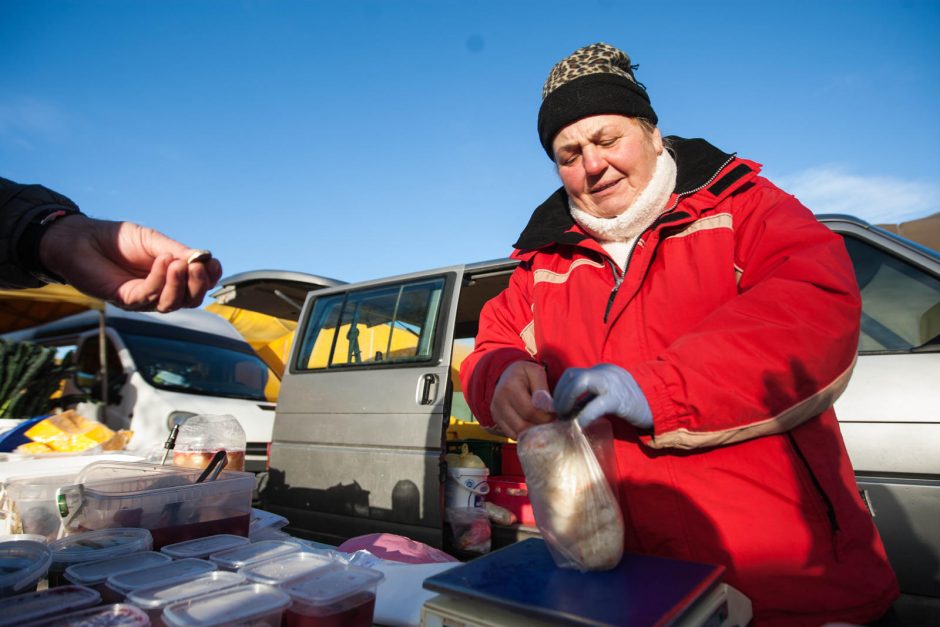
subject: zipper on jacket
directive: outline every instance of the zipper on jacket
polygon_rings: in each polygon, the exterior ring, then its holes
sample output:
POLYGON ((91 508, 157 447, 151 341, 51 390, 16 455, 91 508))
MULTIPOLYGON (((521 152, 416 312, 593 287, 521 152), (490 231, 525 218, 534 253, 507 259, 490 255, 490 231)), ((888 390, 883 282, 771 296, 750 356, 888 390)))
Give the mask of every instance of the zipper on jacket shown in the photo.
MULTIPOLYGON (((603 318, 603 321, 606 325, 615 298, 624 279, 628 267, 634 251, 643 234, 657 223, 660 218, 657 218, 635 239, 626 258, 622 271, 618 273, 615 263, 609 259, 608 262, 611 267, 615 282, 608 299, 603 318)), ((732 154, 713 174, 705 183, 689 191, 677 193, 675 201, 672 206, 661 213, 659 217, 667 214, 675 209, 682 197, 695 193, 707 187, 717 178, 718 174, 736 158, 736 154, 732 154)))
POLYGON ((839 527, 832 502, 826 493, 795 440, 791 432, 787 432, 787 436, 793 448, 807 472, 817 492, 820 496, 826 508, 826 512, 830 525, 832 533, 835 534, 839 529, 839 527))

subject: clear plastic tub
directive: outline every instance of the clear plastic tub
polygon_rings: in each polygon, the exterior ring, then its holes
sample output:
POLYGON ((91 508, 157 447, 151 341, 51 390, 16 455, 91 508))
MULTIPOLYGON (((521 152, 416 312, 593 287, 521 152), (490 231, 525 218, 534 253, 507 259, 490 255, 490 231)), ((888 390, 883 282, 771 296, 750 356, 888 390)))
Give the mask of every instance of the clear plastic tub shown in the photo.
POLYGON ((286 593, 273 587, 260 584, 250 584, 236 587, 170 605, 163 611, 163 622, 170 627, 186 627, 197 626, 210 627, 222 625, 250 625, 254 627, 280 627, 283 613, 291 605, 291 599, 286 593))
POLYGON ((188 417, 181 425, 173 451, 173 465, 202 469, 206 467, 216 452, 223 449, 226 453, 226 468, 230 470, 245 471, 246 435, 241 425, 234 416, 226 414, 219 415, 201 414, 188 417))
POLYGON ((275 540, 267 540, 252 543, 232 549, 212 554, 208 559, 221 569, 235 571, 250 564, 282 557, 301 551, 301 546, 295 542, 275 540))
POLYGON ((63 583, 62 574, 67 568, 75 564, 91 561, 97 561, 131 553, 152 550, 152 538, 149 530, 134 528, 114 528, 68 536, 50 543, 49 547, 52 552, 52 563, 49 570, 49 583, 50 587, 63 583))
POLYGON ((52 560, 52 552, 46 544, 39 542, 25 540, 0 543, 0 597, 27 592, 35 591, 39 580, 46 577, 52 560))
POLYGON ((147 613, 153 626, 158 627, 165 625, 162 618, 162 612, 168 606, 178 602, 207 594, 216 592, 245 583, 247 578, 239 574, 225 571, 215 571, 181 582, 145 587, 130 592, 127 596, 127 602, 139 607, 147 613))
POLYGON ((42 622, 30 624, 31 627, 146 627, 151 624, 145 612, 136 607, 126 604, 109 604, 85 609, 52 618, 42 622))
POLYGON ((334 563, 335 561, 331 555, 309 552, 299 552, 290 554, 281 558, 255 563, 241 568, 237 571, 243 575, 251 582, 277 586, 302 576, 308 575, 314 571, 334 563))
POLYGON ((216 534, 165 546, 160 550, 175 559, 190 558, 206 558, 213 554, 247 545, 250 541, 246 537, 229 534, 216 534))
POLYGON ((205 560, 197 559, 183 559, 173 561, 151 568, 114 575, 108 578, 106 585, 110 594, 114 594, 123 599, 130 593, 141 588, 174 583, 189 580, 217 569, 215 565, 205 560))
POLYGON ((56 503, 56 492, 60 487, 73 483, 78 473, 72 473, 9 479, 5 485, 5 508, 9 510, 11 532, 41 535, 51 542, 57 538, 61 524, 61 519, 56 503))
POLYGON ((0 600, 0 627, 6 627, 23 625, 27 623, 65 614, 85 608, 97 605, 101 602, 101 595, 89 587, 70 585, 55 588, 21 594, 0 600))
POLYGON ((157 566, 173 561, 171 557, 162 553, 151 551, 143 551, 99 561, 81 563, 70 566, 64 571, 64 578, 74 584, 93 588, 99 592, 105 602, 117 602, 119 599, 113 597, 106 587, 106 580, 111 576, 157 566))
POLYGON ((368 627, 372 625, 375 606, 377 585, 385 578, 381 572, 361 567, 337 563, 318 570, 308 575, 285 584, 281 588, 291 596, 293 603, 284 616, 284 624, 301 627, 368 627))
POLYGON ((61 488, 57 495, 66 533, 120 527, 141 527, 151 531, 154 549, 186 540, 221 533, 248 536, 252 495, 257 481, 252 473, 224 471, 214 480, 197 483, 201 470, 142 462, 98 462, 87 467, 80 473, 75 484, 61 488))

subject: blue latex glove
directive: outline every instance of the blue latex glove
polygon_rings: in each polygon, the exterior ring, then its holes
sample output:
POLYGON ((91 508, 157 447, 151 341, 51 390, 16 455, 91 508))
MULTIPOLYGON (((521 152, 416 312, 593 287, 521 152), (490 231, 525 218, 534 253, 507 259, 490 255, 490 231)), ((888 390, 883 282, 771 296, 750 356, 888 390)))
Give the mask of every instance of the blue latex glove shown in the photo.
POLYGON ((651 409, 642 391, 630 373, 618 366, 611 364, 600 364, 590 368, 569 368, 564 372, 555 389, 554 396, 555 411, 562 417, 568 417, 575 413, 580 402, 586 402, 577 417, 579 424, 584 428, 603 415, 617 415, 637 427, 643 429, 651 428, 653 424, 651 409))

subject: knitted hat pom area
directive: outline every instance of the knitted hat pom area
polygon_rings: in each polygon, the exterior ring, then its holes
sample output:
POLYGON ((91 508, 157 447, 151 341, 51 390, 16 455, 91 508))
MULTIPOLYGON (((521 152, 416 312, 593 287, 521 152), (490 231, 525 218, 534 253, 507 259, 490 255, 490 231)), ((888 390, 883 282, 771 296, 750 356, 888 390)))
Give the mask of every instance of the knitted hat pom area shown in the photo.
POLYGON ((538 130, 541 143, 550 159, 554 159, 552 143, 558 132, 570 123, 591 115, 614 114, 647 119, 655 125, 658 121, 645 88, 636 81, 634 74, 635 67, 626 53, 606 43, 595 43, 579 49, 559 62, 552 68, 542 90, 542 102, 538 116, 538 130))

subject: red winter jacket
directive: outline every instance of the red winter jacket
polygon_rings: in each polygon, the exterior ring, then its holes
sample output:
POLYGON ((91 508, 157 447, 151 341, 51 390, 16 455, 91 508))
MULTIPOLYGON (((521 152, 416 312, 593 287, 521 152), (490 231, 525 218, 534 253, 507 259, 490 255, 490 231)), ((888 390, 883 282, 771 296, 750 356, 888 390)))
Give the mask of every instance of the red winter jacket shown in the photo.
POLYGON ((883 615, 899 592, 874 523, 860 499, 832 405, 847 384, 855 360, 861 305, 852 266, 841 240, 792 197, 758 175, 760 165, 723 153, 703 140, 668 139, 679 169, 669 209, 639 237, 618 290, 609 255, 571 220, 563 188, 537 209, 514 248, 521 262, 507 289, 484 307, 475 351, 465 360, 460 374, 470 407, 483 425, 493 425, 489 409, 496 381, 509 364, 522 358, 544 365, 552 388, 565 369, 613 362, 632 373, 649 402, 654 419, 653 432, 640 432, 623 420, 613 419, 627 550, 726 565, 728 582, 752 599, 756 624, 817 625, 832 620, 866 622, 883 615))

